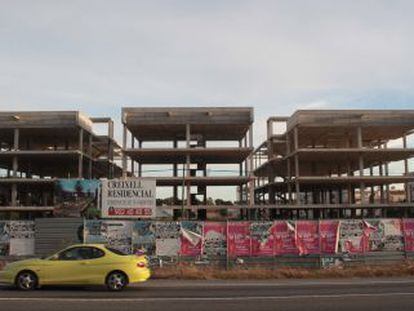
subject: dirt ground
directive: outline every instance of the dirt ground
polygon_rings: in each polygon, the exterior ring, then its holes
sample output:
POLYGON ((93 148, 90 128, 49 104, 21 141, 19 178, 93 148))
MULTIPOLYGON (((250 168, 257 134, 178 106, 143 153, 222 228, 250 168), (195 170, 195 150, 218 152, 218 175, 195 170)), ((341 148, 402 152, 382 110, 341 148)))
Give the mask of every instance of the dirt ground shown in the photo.
POLYGON ((400 264, 381 266, 370 266, 346 267, 335 267, 324 269, 286 268, 267 269, 259 268, 235 268, 227 270, 216 268, 188 266, 180 267, 166 267, 153 269, 153 279, 178 279, 201 280, 230 279, 284 279, 294 278, 296 279, 319 278, 341 278, 364 277, 391 277, 414 276, 414 262, 405 262, 400 264))

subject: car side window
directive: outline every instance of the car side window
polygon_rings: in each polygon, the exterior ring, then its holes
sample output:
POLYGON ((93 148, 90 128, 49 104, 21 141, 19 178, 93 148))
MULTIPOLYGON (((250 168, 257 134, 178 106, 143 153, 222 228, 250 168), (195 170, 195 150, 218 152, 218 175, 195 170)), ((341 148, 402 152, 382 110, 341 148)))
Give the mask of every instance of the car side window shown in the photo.
POLYGON ((90 252, 89 256, 91 257, 88 259, 95 259, 100 258, 105 256, 105 252, 100 249, 93 247, 89 247, 90 252))
POLYGON ((97 248, 93 247, 75 247, 70 249, 69 249, 59 253, 58 259, 61 260, 83 260, 94 259, 102 257, 106 254, 101 250, 97 248))
POLYGON ((79 250, 80 248, 78 247, 74 247, 76 248, 71 248, 60 253, 59 252, 58 259, 61 260, 79 260, 83 259, 80 256, 79 250))

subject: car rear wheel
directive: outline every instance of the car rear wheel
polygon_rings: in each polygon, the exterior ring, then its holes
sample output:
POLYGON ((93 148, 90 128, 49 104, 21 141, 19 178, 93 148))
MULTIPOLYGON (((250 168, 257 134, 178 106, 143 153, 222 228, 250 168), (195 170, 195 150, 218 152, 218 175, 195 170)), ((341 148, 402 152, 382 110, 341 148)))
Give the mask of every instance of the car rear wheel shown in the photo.
POLYGON ((38 284, 38 279, 35 273, 34 273, 30 271, 22 271, 17 275, 16 280, 16 286, 18 289, 27 291, 36 289, 36 288, 38 284))
POLYGON ((117 271, 110 273, 107 278, 106 281, 107 288, 111 291, 120 291, 125 288, 125 287, 128 283, 128 281, 127 276, 122 272, 117 271))

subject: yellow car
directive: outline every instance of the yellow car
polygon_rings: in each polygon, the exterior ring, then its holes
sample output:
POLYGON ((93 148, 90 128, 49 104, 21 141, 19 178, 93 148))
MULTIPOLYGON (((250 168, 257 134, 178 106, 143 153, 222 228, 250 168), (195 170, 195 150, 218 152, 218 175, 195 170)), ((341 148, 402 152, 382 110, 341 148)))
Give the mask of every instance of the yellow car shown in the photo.
POLYGON ((80 244, 71 246, 45 259, 31 259, 19 261, 8 264, 0 274, 0 283, 14 285, 19 289, 24 290, 32 290, 43 285, 106 285, 109 290, 116 291, 122 290, 127 284, 132 283, 143 282, 150 278, 150 271, 146 256, 128 255, 106 246, 99 244, 80 244))

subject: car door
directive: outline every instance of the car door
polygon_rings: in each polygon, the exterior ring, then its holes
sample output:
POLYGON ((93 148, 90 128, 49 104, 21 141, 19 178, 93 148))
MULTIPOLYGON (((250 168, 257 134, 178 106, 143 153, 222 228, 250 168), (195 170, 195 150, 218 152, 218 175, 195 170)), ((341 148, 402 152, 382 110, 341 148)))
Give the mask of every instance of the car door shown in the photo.
POLYGON ((43 277, 43 284, 78 284, 81 280, 85 278, 83 274, 85 271, 83 262, 84 262, 82 247, 73 247, 62 251, 56 255, 51 257, 48 261, 44 266, 43 277))
POLYGON ((108 270, 108 265, 105 259, 105 252, 98 248, 91 246, 86 246, 79 249, 81 259, 79 260, 77 269, 80 274, 79 282, 82 284, 103 284, 108 270))

